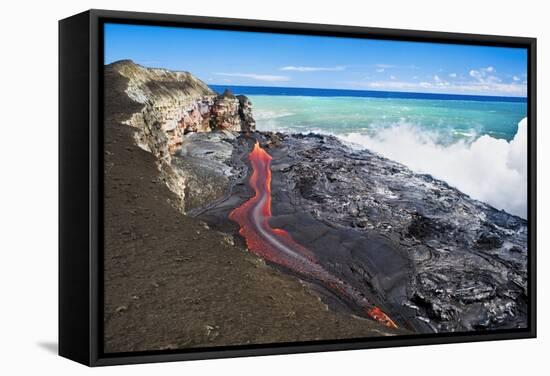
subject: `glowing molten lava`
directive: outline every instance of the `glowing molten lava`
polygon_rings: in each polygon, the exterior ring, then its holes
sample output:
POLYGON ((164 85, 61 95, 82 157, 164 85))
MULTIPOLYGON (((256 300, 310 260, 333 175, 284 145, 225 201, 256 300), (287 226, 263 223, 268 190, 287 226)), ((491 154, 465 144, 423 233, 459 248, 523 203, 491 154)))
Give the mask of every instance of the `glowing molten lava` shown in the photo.
POLYGON ((271 216, 271 163, 272 157, 256 142, 253 149, 248 155, 252 169, 252 173, 248 182, 255 192, 254 196, 230 213, 229 218, 240 225, 239 234, 245 238, 248 247, 251 251, 265 259, 288 268, 308 277, 315 279, 339 295, 359 305, 368 316, 391 328, 397 328, 396 324, 379 308, 370 303, 360 292, 328 272, 318 263, 313 253, 293 240, 289 233, 285 230, 271 227, 269 223, 271 216))

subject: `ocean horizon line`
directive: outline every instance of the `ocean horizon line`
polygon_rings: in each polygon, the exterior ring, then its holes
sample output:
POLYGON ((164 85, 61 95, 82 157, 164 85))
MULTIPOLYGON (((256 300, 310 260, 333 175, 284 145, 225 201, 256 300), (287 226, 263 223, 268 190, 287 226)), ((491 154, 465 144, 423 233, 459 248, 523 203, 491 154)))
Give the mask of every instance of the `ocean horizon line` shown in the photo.
POLYGON ((382 98, 405 99, 459 100, 501 102, 527 102, 528 97, 506 96, 443 93, 413 92, 373 90, 351 89, 318 88, 296 87, 264 86, 236 85, 208 84, 210 88, 221 93, 227 88, 235 94, 252 95, 294 96, 338 97, 361 97, 382 98))

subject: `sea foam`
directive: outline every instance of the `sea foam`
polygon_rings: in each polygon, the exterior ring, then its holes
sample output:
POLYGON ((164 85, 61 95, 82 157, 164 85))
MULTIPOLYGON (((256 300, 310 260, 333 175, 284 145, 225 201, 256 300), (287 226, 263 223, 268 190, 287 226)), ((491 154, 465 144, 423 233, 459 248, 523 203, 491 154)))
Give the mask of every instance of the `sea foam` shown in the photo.
POLYGON ((414 126, 402 124, 380 130, 376 134, 356 133, 341 134, 336 136, 358 148, 365 148, 391 159, 404 164, 416 172, 429 174, 450 184, 473 198, 523 218, 527 218, 527 117, 519 122, 517 131, 513 139, 509 142, 486 135, 480 137, 472 141, 459 141, 448 144, 439 143, 436 134, 427 131, 414 126))

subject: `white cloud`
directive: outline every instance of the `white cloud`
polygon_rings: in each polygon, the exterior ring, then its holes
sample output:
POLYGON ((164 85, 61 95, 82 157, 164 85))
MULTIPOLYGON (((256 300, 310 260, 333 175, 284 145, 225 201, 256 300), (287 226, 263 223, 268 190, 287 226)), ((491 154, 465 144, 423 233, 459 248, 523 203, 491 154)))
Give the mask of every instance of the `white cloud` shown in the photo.
MULTIPOLYGON (((388 80, 384 80, 364 82, 360 82, 351 86, 360 87, 367 87, 371 89, 405 91, 417 91, 439 93, 491 95, 516 96, 526 96, 526 85, 515 79, 520 77, 514 76, 514 82, 508 83, 504 83, 496 74, 496 69, 492 66, 469 70, 470 79, 458 79, 457 73, 450 73, 449 76, 454 80, 446 81, 443 76, 437 74, 433 75, 431 80, 419 82, 413 81, 398 81, 394 75, 390 76, 388 80)), ((414 76, 412 80, 417 80, 418 76, 414 76)))
POLYGON ((375 70, 377 71, 375 72, 382 73, 385 71, 385 68, 379 68, 375 70))
POLYGON ((374 89, 393 90, 412 90, 430 86, 431 84, 426 82, 414 83, 416 82, 394 81, 373 81, 375 82, 370 82, 366 84, 366 86, 374 89))
POLYGON ((414 82, 391 80, 386 81, 374 81, 355 86, 367 87, 372 89, 385 90, 410 91, 416 91, 440 93, 459 94, 501 95, 508 96, 526 96, 526 85, 518 83, 490 83, 468 82, 452 82, 442 81, 438 82, 432 81, 414 82))
POLYGON ((328 71, 342 71, 346 69, 346 66, 322 67, 300 66, 287 66, 280 68, 280 70, 285 71, 311 72, 328 71))
POLYGON ((397 66, 396 65, 386 64, 375 64, 375 67, 379 68, 384 69, 396 68, 397 66))
POLYGON ((228 77, 243 78, 248 78, 253 80, 269 82, 283 82, 291 80, 288 76, 274 75, 259 74, 249 73, 229 73, 217 72, 216 75, 228 77))
POLYGON ((501 81, 502 80, 495 75, 493 74, 496 73, 495 67, 489 66, 488 67, 470 70, 469 75, 480 83, 501 82, 501 81))
POLYGON ((513 77, 513 81, 520 81, 520 77, 514 75, 513 77))

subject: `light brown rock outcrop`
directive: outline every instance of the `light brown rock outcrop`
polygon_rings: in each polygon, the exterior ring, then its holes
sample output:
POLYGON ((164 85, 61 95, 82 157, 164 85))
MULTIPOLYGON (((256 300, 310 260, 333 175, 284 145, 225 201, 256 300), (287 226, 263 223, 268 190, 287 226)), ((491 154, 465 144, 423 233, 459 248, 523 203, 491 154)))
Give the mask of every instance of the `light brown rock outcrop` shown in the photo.
MULTIPOLYGON (((228 91, 220 95, 209 88, 206 84, 189 73, 156 68, 147 68, 134 63, 130 60, 123 60, 105 66, 106 80, 110 77, 123 76, 127 83, 124 95, 144 106, 124 122, 135 130, 134 137, 136 144, 156 157, 161 178, 178 199, 175 205, 182 213, 195 202, 203 202, 204 198, 214 196, 226 182, 225 171, 217 171, 208 160, 208 156, 217 159, 219 153, 205 156, 206 164, 197 166, 197 158, 187 155, 183 147, 186 141, 191 142, 195 133, 219 131, 223 138, 232 138, 231 133, 255 131, 251 101, 244 95, 235 96, 228 91)), ((225 145, 222 141, 216 145, 225 145)))
POLYGON ((234 132, 251 131, 255 129, 251 103, 246 96, 235 96, 228 91, 219 96, 203 82, 187 72, 170 71, 165 69, 143 67, 129 60, 123 60, 107 66, 116 71, 129 80, 126 92, 129 97, 135 101, 144 105, 142 111, 134 114, 127 123, 139 130, 135 134, 136 143, 144 149, 153 153, 156 157, 169 163, 172 155, 180 149, 182 144, 184 135, 191 132, 208 132, 218 130, 226 130, 234 132))

